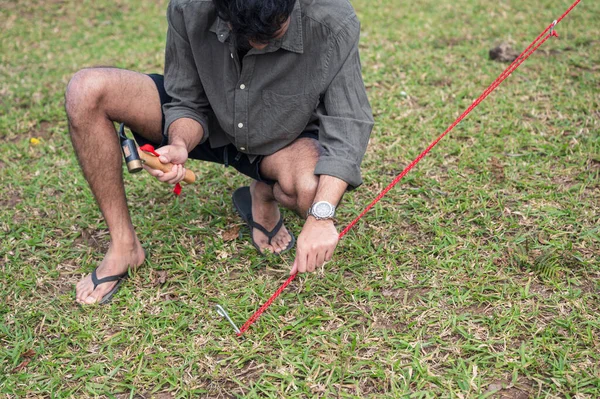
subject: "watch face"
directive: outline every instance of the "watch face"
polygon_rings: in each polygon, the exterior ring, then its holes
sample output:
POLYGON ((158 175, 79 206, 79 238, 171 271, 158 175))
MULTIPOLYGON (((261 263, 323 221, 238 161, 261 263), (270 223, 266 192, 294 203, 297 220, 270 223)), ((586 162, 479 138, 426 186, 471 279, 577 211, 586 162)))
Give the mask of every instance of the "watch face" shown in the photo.
POLYGON ((314 207, 313 211, 316 216, 319 217, 325 218, 326 217, 330 217, 332 212, 332 207, 329 203, 325 202, 318 202, 314 207))

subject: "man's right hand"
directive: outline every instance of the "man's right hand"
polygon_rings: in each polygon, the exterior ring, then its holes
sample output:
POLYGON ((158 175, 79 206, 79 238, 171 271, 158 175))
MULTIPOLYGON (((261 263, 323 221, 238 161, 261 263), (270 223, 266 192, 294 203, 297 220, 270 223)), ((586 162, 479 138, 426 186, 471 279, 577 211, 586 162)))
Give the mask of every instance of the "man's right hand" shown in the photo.
POLYGON ((183 166, 188 158, 188 150, 184 144, 175 143, 158 148, 156 151, 160 156, 158 158, 161 163, 165 164, 172 163, 173 166, 170 172, 165 172, 151 168, 146 165, 143 166, 145 170, 160 181, 170 184, 175 184, 181 182, 184 178, 186 169, 183 166))

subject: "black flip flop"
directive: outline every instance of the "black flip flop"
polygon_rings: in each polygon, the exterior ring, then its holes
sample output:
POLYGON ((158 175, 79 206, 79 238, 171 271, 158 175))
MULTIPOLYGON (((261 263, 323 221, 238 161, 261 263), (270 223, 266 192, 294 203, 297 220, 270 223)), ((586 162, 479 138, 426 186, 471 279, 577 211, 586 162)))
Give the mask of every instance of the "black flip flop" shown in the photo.
MULTIPOLYGON (((272 239, 279 231, 283 225, 283 220, 282 216, 272 231, 269 231, 263 226, 255 222, 252 217, 252 200, 249 186, 245 186, 238 189, 233 194, 232 199, 235 207, 240 216, 246 223, 250 229, 251 242, 261 255, 263 254, 253 238, 252 229, 255 228, 264 233, 268 238, 268 244, 270 245, 272 239)), ((287 247, 282 251, 277 254, 279 255, 290 250, 295 244, 295 238, 292 232, 288 230, 291 237, 291 240, 287 247)))
MULTIPOLYGON (((120 288, 121 284, 128 278, 129 274, 129 269, 122 274, 118 275, 108 276, 98 280, 97 273, 97 267, 91 274, 91 278, 94 285, 94 290, 101 284, 109 282, 117 281, 114 287, 97 302, 97 304, 104 304, 108 303, 120 288)), ((145 248, 144 250, 144 256, 145 260, 148 258, 148 254, 145 248)))
POLYGON ((98 285, 109 282, 118 281, 113 288, 96 303, 100 304, 104 304, 108 303, 119 289, 124 280, 128 278, 129 271, 124 272, 123 274, 119 275, 108 276, 101 279, 98 279, 96 272, 95 268, 91 275, 92 281, 94 285, 94 291, 98 285))

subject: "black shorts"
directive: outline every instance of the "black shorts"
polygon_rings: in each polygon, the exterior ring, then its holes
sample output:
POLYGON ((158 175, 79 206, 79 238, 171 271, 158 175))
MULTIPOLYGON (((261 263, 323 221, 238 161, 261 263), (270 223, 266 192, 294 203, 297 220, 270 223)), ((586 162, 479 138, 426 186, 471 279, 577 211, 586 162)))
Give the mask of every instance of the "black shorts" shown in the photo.
MULTIPOLYGON (((238 151, 234 144, 230 144, 223 147, 212 148, 209 143, 209 139, 195 147, 189 154, 189 158, 222 164, 226 167, 231 166, 243 174, 252 178, 272 185, 276 182, 262 177, 260 173, 260 164, 264 156, 258 156, 252 164, 247 155, 238 151)), ((150 74, 149 76, 154 82, 157 88, 160 98, 162 113, 162 105, 171 101, 171 97, 166 92, 164 86, 164 76, 156 74, 150 74)), ((162 119, 162 124, 163 138, 161 143, 153 143, 133 131, 134 138, 140 146, 150 144, 156 147, 164 146, 169 142, 164 130, 165 117, 163 112, 162 119)), ((311 130, 301 133, 298 138, 307 137, 318 140, 318 131, 311 130)))

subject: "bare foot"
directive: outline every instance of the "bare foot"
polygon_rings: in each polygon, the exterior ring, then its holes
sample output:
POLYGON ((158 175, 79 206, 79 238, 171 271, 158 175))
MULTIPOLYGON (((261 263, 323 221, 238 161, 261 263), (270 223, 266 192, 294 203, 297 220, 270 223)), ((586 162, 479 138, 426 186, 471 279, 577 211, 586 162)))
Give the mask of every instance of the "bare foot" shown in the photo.
MULTIPOLYGON (((136 268, 144 262, 145 258, 145 254, 140 242, 136 240, 135 245, 117 246, 111 244, 103 260, 97 270, 97 278, 101 279, 108 276, 119 275, 127 271, 129 267, 136 268)), ((95 290, 90 274, 79 281, 76 287, 76 301, 81 304, 92 304, 98 302, 114 287, 117 282, 110 282, 99 284, 95 290)))
MULTIPOLYGON (((277 201, 273 197, 272 187, 264 183, 255 181, 251 184, 250 189, 252 200, 252 217, 255 222, 261 225, 270 231, 276 226, 280 219, 280 213, 277 201)), ((259 247, 261 252, 265 251, 279 253, 287 248, 292 239, 285 226, 282 226, 278 232, 272 239, 270 245, 268 237, 264 233, 257 229, 252 229, 253 239, 259 247)))

